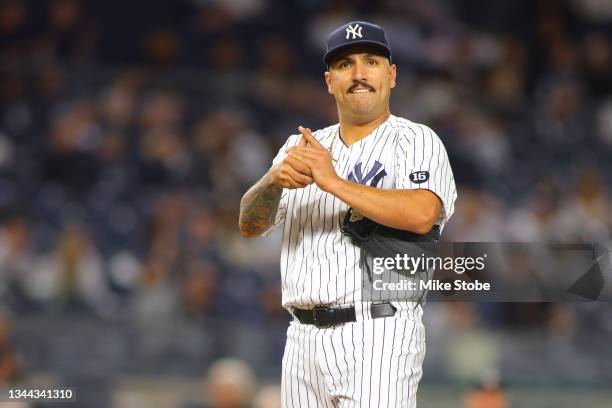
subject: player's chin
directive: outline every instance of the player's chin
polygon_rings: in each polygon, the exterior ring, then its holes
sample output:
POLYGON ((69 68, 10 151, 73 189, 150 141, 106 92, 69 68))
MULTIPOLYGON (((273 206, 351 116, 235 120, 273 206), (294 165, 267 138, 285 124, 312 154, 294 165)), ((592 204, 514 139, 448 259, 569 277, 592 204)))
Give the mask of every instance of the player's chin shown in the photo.
POLYGON ((367 100, 362 100, 354 101, 351 105, 351 109, 355 115, 361 116, 363 115, 367 115, 373 111, 375 107, 375 102, 371 100, 367 100))

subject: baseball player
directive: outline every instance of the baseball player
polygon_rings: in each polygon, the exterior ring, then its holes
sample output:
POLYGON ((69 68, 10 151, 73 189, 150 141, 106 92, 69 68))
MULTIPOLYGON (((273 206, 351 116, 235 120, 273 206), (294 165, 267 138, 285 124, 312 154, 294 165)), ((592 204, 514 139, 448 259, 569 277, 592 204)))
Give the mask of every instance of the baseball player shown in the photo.
POLYGON ((283 305, 292 315, 283 359, 282 390, 282 407, 415 407, 417 386, 422 374, 422 363, 425 352, 425 334, 422 322, 422 298, 373 302, 364 294, 362 248, 343 228, 367 219, 381 230, 423 237, 440 232, 453 213, 456 190, 453 175, 444 146, 436 134, 427 127, 390 114, 389 96, 396 83, 396 70, 385 33, 380 26, 358 20, 339 27, 329 35, 324 60, 327 67, 324 77, 328 92, 335 97, 340 123, 314 132, 300 125, 298 134, 290 136, 274 160, 271 169, 242 197, 239 222, 241 233, 248 237, 265 234, 276 225, 283 225, 281 268, 283 305))

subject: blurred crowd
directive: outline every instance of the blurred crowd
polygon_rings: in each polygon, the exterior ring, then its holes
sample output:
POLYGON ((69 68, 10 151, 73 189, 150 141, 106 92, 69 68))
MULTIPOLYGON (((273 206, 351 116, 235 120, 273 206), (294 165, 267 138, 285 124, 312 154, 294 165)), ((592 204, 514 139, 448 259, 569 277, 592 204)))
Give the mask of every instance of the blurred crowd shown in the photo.
MULTIPOLYGON (((15 380, 32 361, 20 361, 10 338, 11 316, 42 316, 102 322, 127 326, 138 354, 157 357, 173 349, 202 370, 223 355, 245 357, 259 373, 278 374, 287 314, 281 309, 278 270, 278 236, 249 242, 240 237, 237 228, 238 201, 243 192, 266 171, 277 149, 300 123, 315 129, 337 122, 335 105, 324 89, 322 53, 327 32, 351 19, 362 18, 381 24, 387 31, 400 77, 392 98, 392 113, 432 126, 446 145, 458 186, 457 211, 443 234, 446 241, 609 242, 612 225, 612 1, 442 1, 202 0, 162 1, 0 0, 0 302, 5 310, 0 321, 0 383, 15 380), (267 343, 267 352, 257 354, 252 347, 267 343)), ((438 304, 425 311, 440 337, 454 328, 489 345, 482 334, 493 328, 537 330, 571 355, 584 331, 612 336, 604 305, 455 306, 438 304)), ((440 344, 439 358, 429 360, 435 372, 472 371, 458 355, 457 368, 443 365, 453 346, 440 344)))

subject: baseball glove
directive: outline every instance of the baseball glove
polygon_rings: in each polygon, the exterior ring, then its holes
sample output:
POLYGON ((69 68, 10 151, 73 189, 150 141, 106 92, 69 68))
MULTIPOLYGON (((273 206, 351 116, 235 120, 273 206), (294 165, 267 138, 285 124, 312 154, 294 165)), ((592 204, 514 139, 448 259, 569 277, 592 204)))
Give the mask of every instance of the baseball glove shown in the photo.
MULTIPOLYGON (((403 257, 405 253, 409 257, 433 257, 438 255, 440 232, 440 228, 436 224, 427 234, 418 234, 385 226, 359 214, 350 207, 343 221, 341 228, 342 232, 352 240, 361 250, 360 264, 367 272, 371 283, 373 258, 395 258, 398 254, 403 257)), ((420 272, 427 272, 426 267, 411 273, 420 272)), ((403 270, 395 271, 403 275, 408 273, 403 270)))

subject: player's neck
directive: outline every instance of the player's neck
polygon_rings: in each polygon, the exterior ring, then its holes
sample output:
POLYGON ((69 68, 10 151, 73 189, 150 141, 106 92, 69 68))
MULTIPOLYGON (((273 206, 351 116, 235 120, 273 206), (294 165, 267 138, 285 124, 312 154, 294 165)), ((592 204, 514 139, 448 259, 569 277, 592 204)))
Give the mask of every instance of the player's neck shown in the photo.
POLYGON ((388 109, 372 121, 366 123, 362 123, 344 118, 340 117, 340 133, 342 140, 346 146, 349 146, 356 142, 357 142, 370 134, 379 126, 389 118, 390 114, 388 109))

